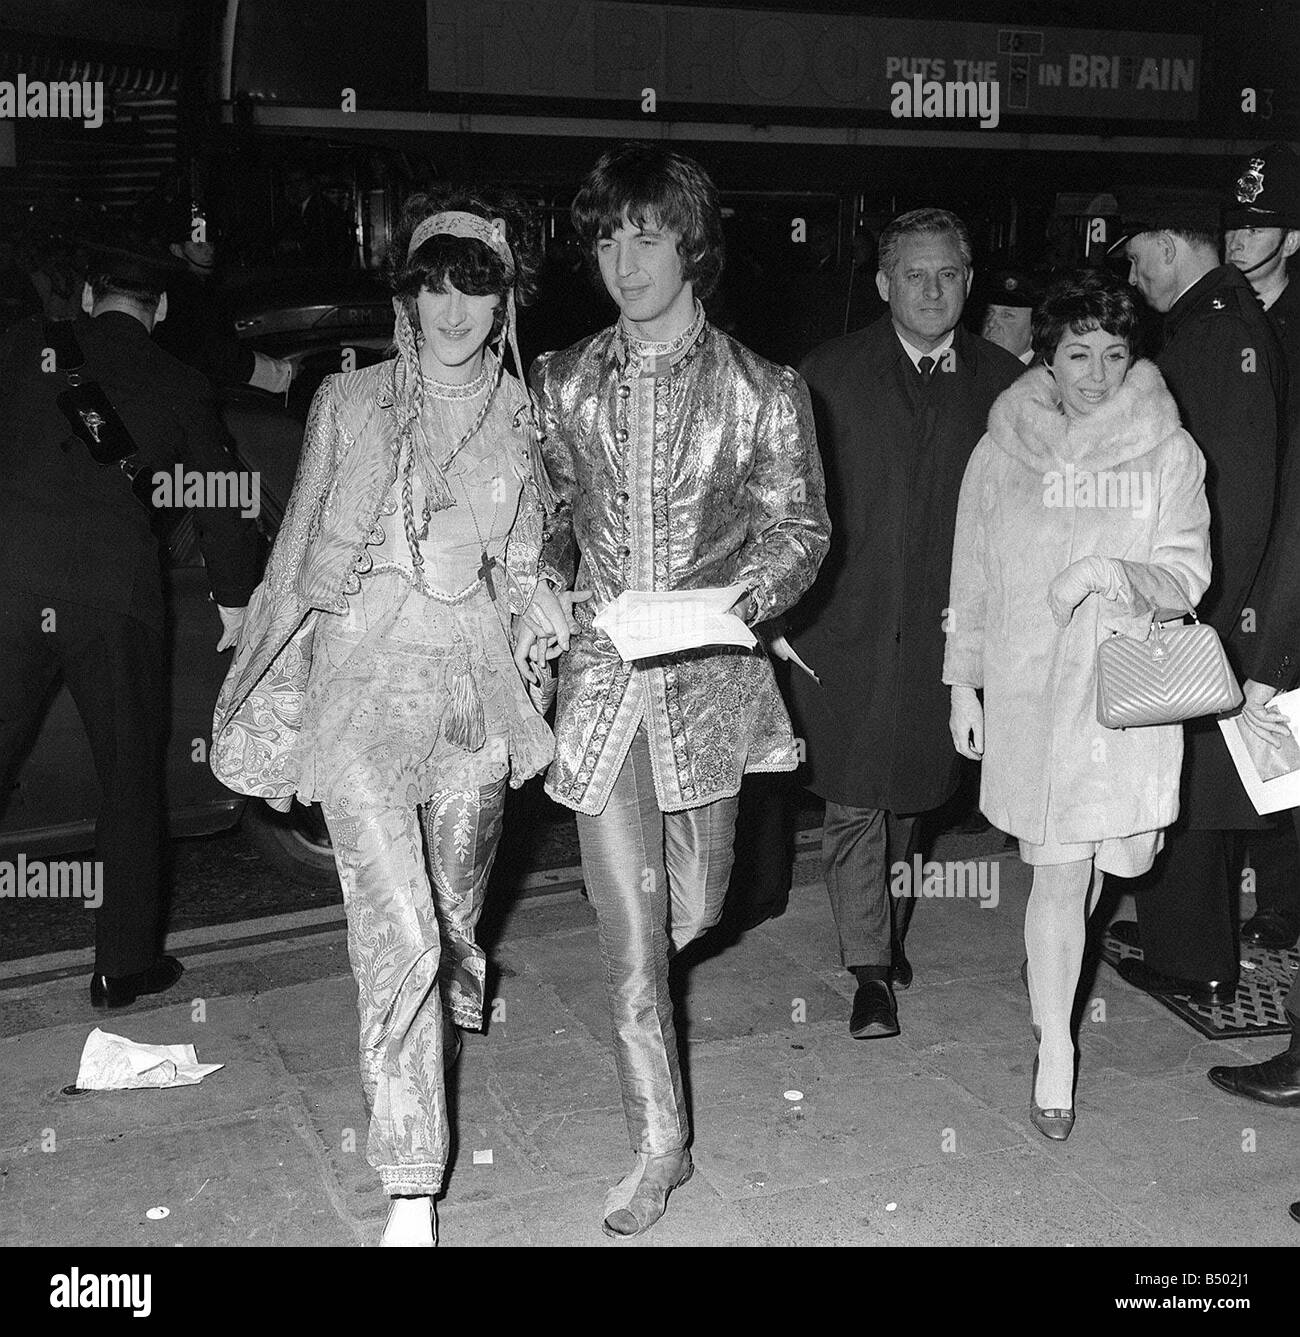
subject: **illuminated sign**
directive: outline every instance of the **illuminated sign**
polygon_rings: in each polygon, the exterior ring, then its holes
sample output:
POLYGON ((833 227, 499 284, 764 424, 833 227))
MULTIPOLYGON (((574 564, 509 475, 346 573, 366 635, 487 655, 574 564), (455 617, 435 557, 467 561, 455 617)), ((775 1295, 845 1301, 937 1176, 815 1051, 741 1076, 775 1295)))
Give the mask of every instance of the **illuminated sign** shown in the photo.
POLYGON ((650 89, 658 112, 674 104, 873 111, 903 115, 945 115, 963 89, 997 83, 1000 116, 1023 116, 1195 120, 1202 72, 1200 38, 1187 35, 865 17, 853 15, 571 0, 427 0, 429 89, 442 93, 562 98, 609 102, 611 116, 638 110, 650 89), (927 95, 939 113, 921 112, 927 95))

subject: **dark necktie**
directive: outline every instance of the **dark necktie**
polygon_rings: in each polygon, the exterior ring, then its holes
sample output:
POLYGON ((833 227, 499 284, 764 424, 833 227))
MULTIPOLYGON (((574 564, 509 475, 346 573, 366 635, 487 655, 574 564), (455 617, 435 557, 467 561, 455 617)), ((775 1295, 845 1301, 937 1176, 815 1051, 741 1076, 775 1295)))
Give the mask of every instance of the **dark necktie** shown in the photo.
POLYGON ((918 369, 924 384, 929 384, 931 380, 933 369, 936 364, 935 359, 927 355, 921 357, 918 361, 918 369))

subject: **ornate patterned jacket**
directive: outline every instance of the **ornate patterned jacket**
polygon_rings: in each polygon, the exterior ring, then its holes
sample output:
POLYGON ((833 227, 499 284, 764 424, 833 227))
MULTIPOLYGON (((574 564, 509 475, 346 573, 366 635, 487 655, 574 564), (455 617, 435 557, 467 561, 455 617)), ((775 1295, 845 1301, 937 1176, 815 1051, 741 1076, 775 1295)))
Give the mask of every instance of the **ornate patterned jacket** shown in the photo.
MULTIPOLYGON (((383 541, 376 527, 383 502, 396 477, 402 427, 396 359, 354 372, 327 377, 311 405, 295 482, 262 582, 252 595, 233 660, 216 702, 210 763, 216 776, 232 790, 265 798, 273 806, 287 811, 297 784, 291 754, 301 722, 314 633, 321 612, 342 612, 370 564, 369 544, 383 541)), ((525 479, 517 517, 505 552, 509 612, 522 613, 535 588, 542 533, 542 508, 529 460, 531 432, 519 418, 520 469, 525 479)), ((507 373, 497 391, 512 409, 527 403, 521 384, 507 373)))
POLYGON ((595 592, 574 610, 579 629, 560 665, 554 761, 545 788, 556 801, 587 815, 602 811, 642 718, 649 734, 658 803, 663 812, 687 809, 738 793, 743 772, 793 770, 798 763, 791 727, 764 649, 708 647, 626 664, 592 618, 624 590, 654 591, 746 585, 755 604, 755 623, 785 611, 810 587, 829 542, 822 472, 808 393, 795 371, 769 363, 699 317, 684 337, 655 356, 626 338, 618 325, 534 363, 532 379, 541 410, 544 461, 561 504, 543 545, 542 573, 569 589, 574 549, 580 554, 575 585, 595 592))

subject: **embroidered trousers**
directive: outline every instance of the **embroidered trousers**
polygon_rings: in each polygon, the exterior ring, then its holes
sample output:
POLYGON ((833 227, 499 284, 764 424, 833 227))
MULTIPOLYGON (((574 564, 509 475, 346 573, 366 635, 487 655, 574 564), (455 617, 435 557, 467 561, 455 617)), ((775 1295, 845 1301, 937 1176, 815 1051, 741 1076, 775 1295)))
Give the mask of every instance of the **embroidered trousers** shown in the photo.
POLYGON ((501 832, 506 780, 480 788, 438 790, 426 805, 408 806, 393 802, 393 795, 350 791, 346 809, 323 805, 344 894, 350 959, 358 988, 361 1079, 370 1120, 366 1155, 390 1196, 436 1194, 441 1188, 449 1147, 444 1081, 444 1045, 452 1025, 478 1030, 482 1023, 485 957, 473 938, 501 832))

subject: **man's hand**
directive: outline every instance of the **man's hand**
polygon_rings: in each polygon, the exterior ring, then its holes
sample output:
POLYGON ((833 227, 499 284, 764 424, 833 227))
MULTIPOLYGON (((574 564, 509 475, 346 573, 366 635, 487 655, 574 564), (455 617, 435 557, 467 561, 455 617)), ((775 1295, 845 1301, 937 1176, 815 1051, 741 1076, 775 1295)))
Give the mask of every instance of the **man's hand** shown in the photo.
POLYGON ((516 624, 514 638, 514 659, 522 678, 536 685, 541 685, 545 663, 568 650, 571 637, 578 629, 572 606, 591 598, 591 590, 556 592, 544 581, 539 580, 529 605, 516 624))
POLYGON ((216 647, 218 652, 224 651, 236 645, 244 622, 247 609, 247 605, 236 608, 229 608, 216 605, 223 625, 223 633, 216 647))
POLYGON ((1291 737, 1291 729, 1285 718, 1270 703, 1280 690, 1248 679, 1243 688, 1245 703, 1242 714, 1243 724, 1264 741, 1277 745, 1291 737))
POLYGON ((751 595, 747 591, 728 611, 733 615, 737 617, 748 626, 756 611, 756 605, 751 595))
POLYGON ((950 730, 956 752, 972 760, 981 760, 984 748, 984 720, 982 706, 974 688, 966 686, 952 686, 951 693, 950 730))

